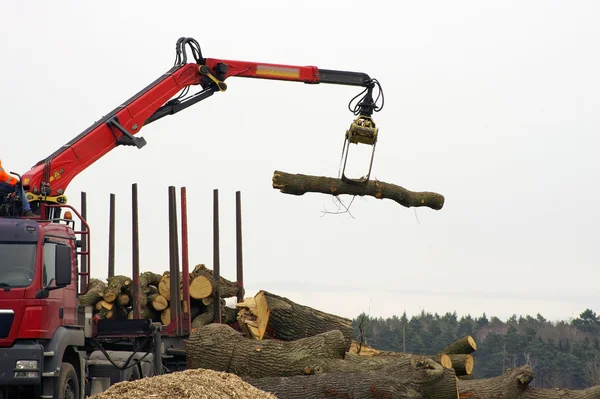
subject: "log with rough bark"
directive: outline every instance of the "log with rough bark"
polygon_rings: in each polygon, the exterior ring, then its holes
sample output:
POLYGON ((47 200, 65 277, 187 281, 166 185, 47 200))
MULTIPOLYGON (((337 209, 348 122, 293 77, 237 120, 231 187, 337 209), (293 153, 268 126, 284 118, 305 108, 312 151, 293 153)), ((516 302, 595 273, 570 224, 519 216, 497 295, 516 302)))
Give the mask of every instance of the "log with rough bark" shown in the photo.
POLYGON ((440 353, 451 355, 456 354, 471 354, 477 350, 477 346, 475 341, 472 336, 468 335, 445 347, 440 353))
POLYGON ((212 323, 199 328, 190 334, 189 339, 185 343, 185 349, 187 357, 188 368, 203 368, 233 373, 239 375, 255 377, 296 375, 303 374, 306 367, 310 366, 320 359, 342 359, 345 354, 345 341, 341 332, 336 330, 293 341, 267 340, 261 341, 249 340, 228 325, 212 323))
MULTIPOLYGON (((158 311, 161 311, 169 307, 169 301, 163 295, 159 294, 157 294, 151 298, 151 303, 153 308, 158 311)), ((150 301, 150 296, 149 299, 150 301)))
MULTIPOLYGON (((361 345, 359 342, 353 341, 349 350, 347 354, 350 354, 368 357, 374 357, 397 356, 401 357, 412 356, 412 354, 400 352, 388 351, 379 350, 371 347, 364 344, 361 345)), ((450 356, 445 354, 439 354, 437 355, 423 355, 423 356, 441 364, 444 368, 453 368, 453 364, 450 356)))
POLYGON ((104 300, 111 303, 116 301, 119 295, 122 293, 123 289, 126 289, 131 286, 133 282, 131 278, 126 276, 120 275, 115 275, 117 276, 110 277, 107 284, 106 289, 104 293, 104 300))
POLYGON ((443 354, 442 356, 447 356, 450 360, 451 366, 455 371, 457 376, 471 375, 473 371, 474 367, 474 357, 470 354, 467 355, 463 354, 457 354, 447 355, 443 354))
POLYGON ((245 381, 258 388, 274 394, 280 399, 308 399, 337 398, 370 399, 374 398, 405 399, 413 398, 452 399, 458 399, 457 380, 453 370, 444 368, 439 364, 427 358, 425 361, 412 364, 407 362, 401 366, 395 364, 388 369, 384 368, 373 371, 333 372, 306 376, 274 377, 257 378, 247 377, 242 377, 245 381))
MULTIPOLYGON (((291 341, 315 335, 332 330, 340 330, 344 336, 346 343, 346 352, 351 346, 353 332, 351 320, 317 310, 294 302, 289 299, 261 290, 253 298, 256 306, 253 314, 256 320, 250 320, 252 325, 247 322, 249 332, 257 339, 261 340, 267 338, 272 338, 287 341, 291 341)), ((242 320, 243 315, 237 317, 242 320)))
POLYGON ((94 278, 90 279, 90 288, 87 293, 83 294, 78 297, 79 302, 81 305, 94 306, 97 302, 101 300, 104 294, 106 288, 106 284, 101 280, 94 278))
POLYGON ((585 399, 595 399, 600 398, 600 385, 581 390, 546 389, 529 386, 535 375, 532 369, 528 366, 519 367, 507 370, 503 375, 496 377, 483 379, 465 380, 459 379, 458 383, 460 398, 479 399, 585 399))
POLYGON ((346 183, 337 178, 313 176, 300 174, 292 174, 280 171, 275 171, 272 180, 273 189, 279 189, 282 193, 294 195, 302 195, 309 192, 316 193, 330 194, 335 196, 343 194, 362 196, 371 196, 380 199, 390 199, 405 207, 427 207, 436 210, 442 209, 445 200, 443 196, 434 192, 416 192, 408 190, 400 186, 376 180, 371 180, 365 185, 357 185, 346 183))
MULTIPOLYGON (((198 264, 190 273, 190 280, 189 287, 190 297, 197 299, 202 299, 214 295, 216 285, 216 281, 212 270, 208 269, 204 264, 198 264)), ((221 298, 236 297, 238 288, 236 283, 228 280, 220 276, 219 283, 219 293, 221 298)))

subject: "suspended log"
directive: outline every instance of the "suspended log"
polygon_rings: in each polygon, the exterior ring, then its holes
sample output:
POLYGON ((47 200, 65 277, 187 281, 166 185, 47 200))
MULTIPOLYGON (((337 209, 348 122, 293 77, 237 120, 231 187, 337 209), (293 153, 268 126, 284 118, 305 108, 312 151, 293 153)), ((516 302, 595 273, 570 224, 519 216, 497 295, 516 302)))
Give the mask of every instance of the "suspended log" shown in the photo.
POLYGON ((477 350, 477 346, 475 340, 470 335, 464 337, 453 343, 445 347, 440 353, 444 353, 449 355, 456 354, 470 354, 477 350))
POLYGON ((534 371, 528 366, 522 367, 509 369, 502 375, 497 377, 482 379, 465 380, 459 379, 458 384, 460 398, 479 399, 565 399, 593 399, 600 398, 600 385, 581 390, 546 389, 529 386, 534 377, 534 371))
POLYGON ((419 398, 458 399, 457 380, 452 369, 446 369, 437 363, 428 359, 424 362, 413 364, 408 363, 401 367, 371 371, 336 372, 302 376, 256 378, 248 377, 242 377, 245 381, 262 390, 272 393, 280 399, 306 399, 339 398, 367 399, 378 398, 419 398))
MULTIPOLYGON (((256 304, 256 339, 261 340, 267 338, 272 338, 287 341, 291 341, 315 335, 332 330, 340 330, 344 336, 346 344, 345 351, 349 350, 352 340, 353 333, 351 320, 317 310, 294 302, 289 299, 262 290, 255 295, 254 300, 256 304)), ((255 330, 249 329, 254 334, 255 330)))
POLYGON ((463 354, 456 354, 452 355, 441 355, 446 356, 450 359, 451 367, 454 369, 457 376, 461 376, 468 375, 472 374, 474 367, 474 357, 470 354, 467 355, 463 354))
POLYGON ((106 284, 101 280, 93 278, 90 281, 90 288, 87 293, 83 294, 78 297, 79 303, 82 305, 93 306, 102 299, 104 292, 106 288, 106 284))
POLYGON ((376 180, 371 180, 365 186, 346 183, 337 178, 313 176, 300 174, 291 174, 280 171, 275 171, 272 180, 272 185, 274 189, 279 189, 282 193, 294 195, 302 195, 309 192, 316 193, 330 194, 335 196, 345 194, 359 196, 370 196, 380 199, 390 199, 405 207, 427 207, 436 210, 442 209, 445 200, 443 196, 437 193, 431 192, 416 192, 408 190, 400 186, 376 180))
POLYGON ((303 374, 306 367, 314 364, 317 359, 343 358, 345 353, 345 341, 343 335, 337 330, 293 341, 268 340, 262 341, 255 341, 244 338, 242 334, 227 325, 214 323, 200 327, 189 335, 189 339, 185 343, 185 350, 188 364, 188 368, 203 368, 234 373, 234 374, 255 377, 292 375, 303 374))

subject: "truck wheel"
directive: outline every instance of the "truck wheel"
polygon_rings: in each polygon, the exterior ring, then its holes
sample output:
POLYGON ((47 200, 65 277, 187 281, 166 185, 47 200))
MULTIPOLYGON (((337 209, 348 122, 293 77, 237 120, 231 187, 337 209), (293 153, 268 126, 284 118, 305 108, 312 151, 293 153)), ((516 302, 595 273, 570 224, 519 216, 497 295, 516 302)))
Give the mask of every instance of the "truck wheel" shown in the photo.
POLYGON ((77 374, 74 367, 70 363, 64 362, 61 365, 60 376, 58 380, 58 383, 55 389, 54 399, 80 399, 79 384, 77 374))

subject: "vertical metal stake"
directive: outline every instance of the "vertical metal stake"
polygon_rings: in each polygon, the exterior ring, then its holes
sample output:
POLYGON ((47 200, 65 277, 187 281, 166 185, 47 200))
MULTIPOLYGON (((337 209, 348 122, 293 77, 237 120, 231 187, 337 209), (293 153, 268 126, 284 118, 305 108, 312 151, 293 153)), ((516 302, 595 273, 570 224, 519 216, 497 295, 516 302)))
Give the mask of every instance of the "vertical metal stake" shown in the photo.
POLYGON ((170 327, 175 329, 177 336, 181 335, 181 300, 179 274, 179 251, 177 227, 176 196, 175 186, 169 186, 169 219, 170 251, 170 293, 171 297, 170 306, 171 323, 170 327))
POLYGON ((109 237, 108 260, 108 276, 109 278, 114 276, 115 246, 115 194, 111 193, 110 196, 110 206, 109 210, 110 214, 109 219, 109 237))
POLYGON ((181 220, 182 242, 182 276, 183 280, 182 284, 183 288, 183 300, 185 304, 185 307, 183 311, 182 330, 183 334, 185 335, 189 334, 191 327, 191 320, 190 316, 191 312, 189 290, 189 265, 188 242, 187 208, 187 204, 186 187, 181 187, 181 220))
POLYGON ((243 268, 242 226, 241 207, 241 192, 237 190, 236 195, 236 248, 237 282, 238 291, 237 292, 237 303, 242 302, 244 297, 243 268))
POLYGON ((140 296, 140 281, 139 258, 139 230, 138 207, 138 197, 137 182, 132 185, 132 257, 133 291, 133 319, 139 319, 141 311, 140 296))
POLYGON ((213 303, 214 309, 213 321, 216 323, 221 323, 220 290, 220 274, 219 231, 219 208, 218 189, 214 189, 213 194, 213 245, 214 243, 213 251, 213 272, 216 283, 213 303))
MULTIPOLYGON (((86 192, 81 192, 81 211, 82 219, 87 221, 87 199, 86 192)), ((85 275, 80 275, 80 283, 79 292, 87 291, 88 283, 90 277, 85 275)), ((81 273, 87 273, 89 270, 88 255, 81 255, 81 273)), ((82 243, 81 252, 87 252, 88 244, 88 234, 81 234, 82 243)), ((82 220, 81 227, 81 231, 88 231, 86 226, 82 220)))

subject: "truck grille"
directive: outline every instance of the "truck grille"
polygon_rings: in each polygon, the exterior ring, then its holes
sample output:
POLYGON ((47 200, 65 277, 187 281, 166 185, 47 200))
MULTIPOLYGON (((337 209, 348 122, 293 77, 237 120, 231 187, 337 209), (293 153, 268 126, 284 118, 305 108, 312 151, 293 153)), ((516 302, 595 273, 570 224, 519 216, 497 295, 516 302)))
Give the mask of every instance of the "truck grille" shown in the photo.
POLYGON ((14 311, 6 309, 0 309, 0 339, 7 338, 10 332, 14 316, 14 311))

